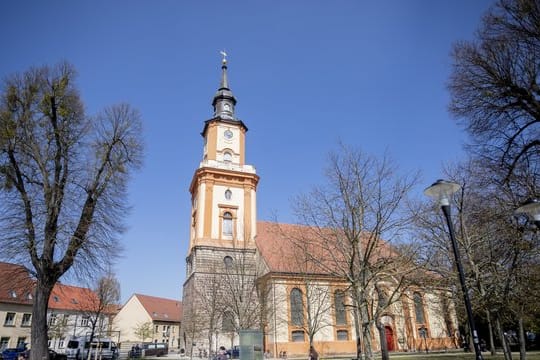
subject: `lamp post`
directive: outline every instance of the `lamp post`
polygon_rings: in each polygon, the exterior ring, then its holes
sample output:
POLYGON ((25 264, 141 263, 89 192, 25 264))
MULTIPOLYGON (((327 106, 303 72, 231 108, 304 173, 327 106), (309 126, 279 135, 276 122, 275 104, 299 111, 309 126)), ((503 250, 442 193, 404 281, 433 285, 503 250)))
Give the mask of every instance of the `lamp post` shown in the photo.
POLYGON ((453 224, 451 220, 451 216, 450 199, 452 195, 460 189, 460 185, 455 183, 442 180, 438 180, 433 184, 424 190, 424 194, 439 201, 443 213, 446 219, 453 251, 455 259, 455 263, 457 268, 467 314, 469 327, 473 338, 473 344, 476 360, 483 360, 480 348, 478 335, 475 326, 471 305, 459 252, 459 251, 455 237, 453 224))
POLYGON ((531 198, 533 199, 529 199, 523 203, 515 211, 516 214, 520 214, 523 213, 528 215, 530 219, 534 222, 537 227, 540 228, 540 200, 536 198, 531 198))

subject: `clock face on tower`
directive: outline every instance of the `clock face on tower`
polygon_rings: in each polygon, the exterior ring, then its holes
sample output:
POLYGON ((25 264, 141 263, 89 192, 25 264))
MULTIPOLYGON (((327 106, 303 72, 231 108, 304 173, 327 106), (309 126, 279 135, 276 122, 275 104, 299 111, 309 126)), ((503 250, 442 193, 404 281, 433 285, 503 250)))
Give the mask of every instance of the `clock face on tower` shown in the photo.
POLYGON ((224 133, 225 138, 229 140, 232 139, 233 136, 233 132, 231 130, 227 129, 224 133))

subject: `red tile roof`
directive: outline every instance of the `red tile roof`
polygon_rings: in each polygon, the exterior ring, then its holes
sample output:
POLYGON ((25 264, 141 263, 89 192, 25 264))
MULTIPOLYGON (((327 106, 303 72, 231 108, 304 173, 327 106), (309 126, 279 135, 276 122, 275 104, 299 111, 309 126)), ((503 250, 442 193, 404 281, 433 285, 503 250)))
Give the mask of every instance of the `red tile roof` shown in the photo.
POLYGON ((105 314, 113 314, 117 312, 117 305, 107 305, 102 309, 99 307, 103 307, 97 295, 92 289, 67 285, 57 283, 53 289, 48 304, 50 309, 67 310, 90 312, 95 312, 100 311, 105 314))
POLYGON ((149 315, 153 320, 175 322, 180 322, 182 317, 182 305, 181 301, 169 299, 151 296, 139 294, 134 294, 134 296, 138 298, 142 305, 149 315))
POLYGON ((0 301, 4 302, 24 304, 32 304, 32 297, 34 286, 34 281, 26 268, 20 265, 13 264, 2 262, 0 262, 0 301))
MULTIPOLYGON (((334 239, 343 236, 342 232, 324 228, 318 228, 302 225, 298 225, 259 221, 257 227, 256 245, 271 272, 301 274, 320 274, 325 275, 342 274, 348 270, 348 261, 347 256, 351 253, 347 242, 340 243, 334 239), (341 272, 338 267, 342 267, 341 272)), ((390 245, 380 239, 376 243, 374 251, 369 260, 374 261, 386 257, 391 257, 396 254, 390 245)), ((365 233, 361 238, 362 243, 366 244, 370 241, 369 234, 365 233)))
MULTIPOLYGON (((29 271, 23 266, 8 263, 0 262, 0 301, 14 303, 31 305, 33 303, 31 295, 34 293, 35 281, 30 275, 29 271)), ((97 311, 99 304, 98 297, 95 292, 88 288, 78 287, 57 283, 54 287, 50 296, 48 305, 50 309, 62 310, 85 311, 97 311)), ((111 305, 106 307, 105 313, 113 314, 117 311, 118 305, 111 305)))

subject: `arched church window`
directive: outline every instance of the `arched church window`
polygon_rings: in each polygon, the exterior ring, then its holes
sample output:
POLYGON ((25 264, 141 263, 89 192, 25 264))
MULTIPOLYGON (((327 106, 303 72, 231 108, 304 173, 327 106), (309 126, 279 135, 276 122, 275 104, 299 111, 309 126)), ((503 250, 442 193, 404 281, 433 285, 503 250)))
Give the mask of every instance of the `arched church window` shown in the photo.
POLYGON ((303 326, 304 324, 303 303, 302 294, 301 290, 297 288, 293 288, 291 291, 290 296, 291 320, 292 324, 296 326, 303 326))
POLYGON ((223 234, 226 235, 232 235, 233 233, 233 228, 232 224, 233 220, 232 214, 229 212, 225 212, 223 215, 223 234))
POLYGON ((413 296, 415 310, 416 322, 419 324, 424 324, 425 322, 424 306, 422 297, 419 293, 415 292, 413 296))
POLYGON ((346 325, 347 323, 345 308, 345 296, 343 291, 341 290, 337 290, 334 294, 334 301, 335 311, 336 321, 336 325, 346 325))
POLYGON ((225 256, 224 261, 225 266, 228 270, 229 269, 231 268, 233 264, 233 260, 232 257, 228 256, 225 256))
POLYGON ((229 189, 228 188, 225 192, 225 198, 226 200, 230 200, 232 197, 232 191, 229 189))
POLYGON ((225 151, 223 155, 223 161, 226 162, 232 162, 232 153, 228 151, 225 151))

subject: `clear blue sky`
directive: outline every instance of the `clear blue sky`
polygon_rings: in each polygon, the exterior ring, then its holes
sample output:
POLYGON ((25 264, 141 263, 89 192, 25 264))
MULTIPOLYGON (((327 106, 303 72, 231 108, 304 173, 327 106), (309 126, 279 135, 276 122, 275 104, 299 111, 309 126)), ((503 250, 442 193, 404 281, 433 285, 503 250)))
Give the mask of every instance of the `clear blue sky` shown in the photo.
POLYGON ((246 161, 256 167, 261 179, 258 190, 258 218, 271 221, 274 212, 282 222, 293 222, 290 212, 290 198, 321 182, 328 152, 336 148, 338 140, 377 155, 387 150, 405 172, 420 170, 424 178, 422 188, 440 177, 442 166, 463 156, 462 146, 467 138, 447 112, 448 94, 445 88, 451 66, 450 49, 453 42, 472 38, 483 14, 493 2, 489 0, 366 1, 362 0, 202 1, 108 1, 43 1, 7 0, 0 2, 0 31, 2 42, 0 77, 35 66, 66 60, 74 64, 79 73, 78 84, 89 113, 118 102, 127 102, 139 109, 143 116, 146 149, 145 166, 130 183, 130 200, 133 210, 127 220, 129 228, 122 240, 126 249, 116 268, 125 302, 134 292, 170 298, 180 298, 184 278, 189 232, 190 195, 188 189, 192 176, 202 157, 201 129, 212 114, 211 100, 219 84, 221 48, 229 53, 229 83, 238 101, 236 112, 249 128, 246 161))

